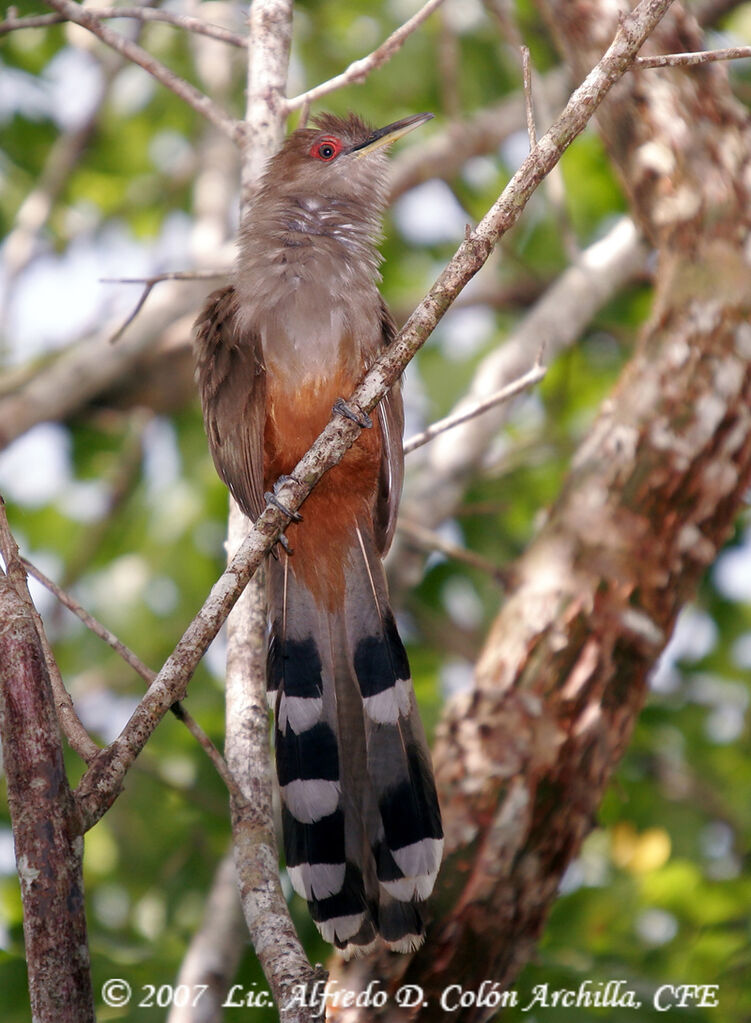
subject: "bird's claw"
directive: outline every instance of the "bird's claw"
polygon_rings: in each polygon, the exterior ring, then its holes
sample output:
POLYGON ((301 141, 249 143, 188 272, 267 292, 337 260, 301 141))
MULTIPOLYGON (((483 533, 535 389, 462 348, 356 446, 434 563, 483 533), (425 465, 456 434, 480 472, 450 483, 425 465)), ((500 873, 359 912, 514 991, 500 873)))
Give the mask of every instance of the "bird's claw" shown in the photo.
POLYGON ((288 517, 294 522, 300 522, 304 519, 298 512, 291 510, 279 500, 276 495, 279 488, 286 482, 294 478, 283 474, 274 482, 273 491, 264 493, 264 500, 275 507, 288 517))
POLYGON ((353 421, 362 428, 372 428, 373 422, 369 414, 360 410, 354 408, 350 405, 341 397, 335 402, 331 411, 353 421))
POLYGON ((277 550, 277 545, 281 546, 286 554, 289 556, 293 554, 294 550, 291 546, 285 534, 281 533, 272 547, 270 553, 273 558, 278 561, 280 556, 277 550))

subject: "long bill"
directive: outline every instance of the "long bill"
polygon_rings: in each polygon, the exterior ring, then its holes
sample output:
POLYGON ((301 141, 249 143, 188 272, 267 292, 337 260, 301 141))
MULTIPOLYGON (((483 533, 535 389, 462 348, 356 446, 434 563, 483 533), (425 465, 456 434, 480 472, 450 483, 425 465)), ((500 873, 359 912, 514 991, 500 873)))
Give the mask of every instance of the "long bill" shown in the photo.
POLYGON ((407 117, 392 123, 371 133, 363 142, 352 147, 351 152, 357 153, 358 157, 390 144, 434 117, 432 113, 425 112, 407 117))

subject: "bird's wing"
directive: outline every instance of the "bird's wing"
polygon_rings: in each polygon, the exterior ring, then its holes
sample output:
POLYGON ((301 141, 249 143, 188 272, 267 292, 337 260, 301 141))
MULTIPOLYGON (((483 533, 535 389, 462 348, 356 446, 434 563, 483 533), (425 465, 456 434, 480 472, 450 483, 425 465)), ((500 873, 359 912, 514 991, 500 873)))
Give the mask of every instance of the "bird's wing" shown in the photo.
MULTIPOLYGON (((402 443, 404 424, 404 416, 401 384, 397 383, 378 405, 378 417, 383 441, 378 494, 374 522, 376 543, 382 556, 390 546, 395 531, 397 514, 403 483, 403 450, 402 443)), ((387 306, 382 299, 381 306, 382 335, 384 345, 390 345, 397 333, 396 324, 387 306)))
POLYGON ((234 288, 230 285, 211 293, 195 323, 196 373, 205 427, 211 452, 217 471, 246 516, 254 520, 263 511, 263 439, 265 408, 265 370, 259 337, 251 331, 241 329, 238 314, 238 304, 234 288))

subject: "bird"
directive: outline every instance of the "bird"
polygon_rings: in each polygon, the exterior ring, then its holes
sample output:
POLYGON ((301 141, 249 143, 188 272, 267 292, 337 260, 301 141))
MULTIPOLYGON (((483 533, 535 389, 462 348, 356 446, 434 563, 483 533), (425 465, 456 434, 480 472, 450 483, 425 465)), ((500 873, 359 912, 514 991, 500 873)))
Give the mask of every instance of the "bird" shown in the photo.
POLYGON ((196 377, 210 452, 219 475, 247 517, 257 518, 279 479, 288 475, 336 411, 357 419, 364 428, 342 460, 323 477, 285 531, 284 545, 268 562, 267 690, 274 713, 274 738, 286 867, 293 889, 304 898, 322 936, 349 957, 381 947, 407 953, 419 947, 425 935, 425 903, 434 886, 443 850, 443 831, 430 755, 415 699, 407 655, 391 609, 383 563, 393 537, 403 478, 403 401, 397 384, 375 409, 372 421, 344 401, 398 331, 379 290, 381 220, 388 201, 388 146, 434 116, 418 113, 375 130, 353 112, 343 117, 325 113, 290 133, 267 164, 240 228, 237 259, 230 283, 210 294, 195 324, 196 377))

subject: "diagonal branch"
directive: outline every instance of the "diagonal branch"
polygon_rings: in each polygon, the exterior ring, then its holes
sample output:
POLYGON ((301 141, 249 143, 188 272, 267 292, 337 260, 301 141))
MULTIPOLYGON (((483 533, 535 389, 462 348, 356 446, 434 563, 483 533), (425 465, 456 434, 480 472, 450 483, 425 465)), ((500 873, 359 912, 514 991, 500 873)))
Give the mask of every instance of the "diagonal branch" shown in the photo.
MULTIPOLYGON (((551 285, 500 346, 481 359, 464 397, 459 400, 450 417, 460 417, 528 372, 533 366, 536 351, 542 346, 548 365, 579 338, 598 310, 626 283, 645 271, 647 248, 632 221, 624 217, 606 235, 589 246, 551 285)), ((409 490, 402 505, 414 516, 419 512, 423 524, 434 528, 456 513, 475 467, 481 464, 490 446, 507 419, 508 407, 496 406, 436 438, 433 444, 418 455, 409 490)), ((411 566, 403 559, 398 559, 392 566, 398 577, 410 578, 411 566)))
POLYGON ((285 112, 289 113, 298 108, 307 107, 319 99, 349 84, 362 84, 372 72, 387 62, 402 46, 408 38, 444 0, 427 0, 423 7, 389 36, 379 47, 368 55, 353 62, 341 73, 307 91, 285 101, 285 112))
POLYGON ((540 353, 533 367, 505 386, 487 397, 479 400, 433 423, 423 431, 411 437, 403 446, 404 454, 408 454, 427 443, 440 434, 455 428, 504 403, 542 380, 546 374, 546 369, 541 363, 540 353))
MULTIPOLYGON (((484 263, 501 235, 516 223, 533 192, 587 122, 617 80, 627 71, 640 47, 670 5, 670 0, 644 0, 622 21, 606 53, 569 100, 563 112, 516 172, 495 204, 463 242, 388 350, 376 361, 356 389, 349 403, 357 409, 370 412, 397 380, 466 283, 484 263)), ((191 675, 222 622, 289 520, 276 506, 268 505, 247 536, 121 733, 90 765, 77 790, 80 809, 88 827, 93 825, 117 797, 127 771, 172 703, 184 697, 191 675)), ((360 433, 360 427, 351 420, 335 415, 289 477, 277 490, 276 500, 294 513, 326 470, 336 464, 360 433)))
POLYGON ((104 25, 99 17, 72 0, 45 0, 48 4, 68 20, 81 26, 96 35, 100 40, 149 73, 157 80, 234 141, 239 142, 242 137, 241 127, 221 107, 190 83, 180 77, 151 55, 145 49, 104 25))
POLYGON ((641 68, 653 68, 691 66, 709 63, 751 58, 751 46, 738 46, 726 48, 638 57, 634 64, 641 68))
MULTIPOLYGON (((96 7, 96 17, 101 20, 116 19, 134 19, 144 22, 157 22, 166 23, 176 28, 206 36, 239 48, 244 48, 248 45, 246 39, 230 30, 195 17, 180 14, 172 11, 144 6, 145 7, 96 7)), ((44 28, 70 20, 67 14, 58 13, 22 17, 10 16, 0 23, 0 36, 19 29, 44 28)))
MULTIPOLYGON (((66 607, 76 615, 83 624, 108 645, 149 685, 157 675, 141 659, 83 607, 68 593, 25 558, 19 556, 18 560, 25 572, 34 577, 66 607)), ((65 688, 57 670, 57 680, 51 670, 51 677, 61 724, 71 746, 89 763, 100 750, 83 731, 89 745, 87 746, 77 730, 84 729, 77 716, 70 696, 65 688)), ((221 754, 209 737, 189 712, 180 703, 174 703, 170 709, 176 718, 182 722, 208 755, 232 797, 242 802, 242 795, 235 779, 221 754)), ((4 514, 0 519, 0 537, 5 531, 4 514)), ((51 656, 47 658, 49 667, 51 656)), ((41 619, 38 626, 41 631, 41 619)))
POLYGON ((100 283, 143 284, 143 290, 134 308, 117 330, 113 333, 109 340, 111 345, 116 343, 139 314, 149 297, 156 284, 169 280, 175 281, 184 280, 200 280, 219 279, 225 276, 226 271, 201 270, 192 270, 190 271, 175 271, 162 273, 144 278, 101 278, 100 283))

